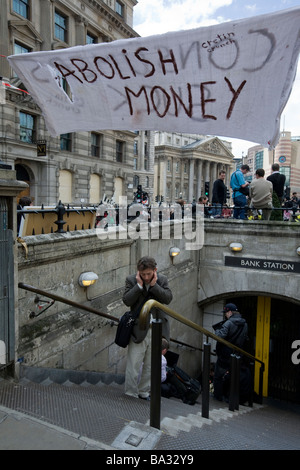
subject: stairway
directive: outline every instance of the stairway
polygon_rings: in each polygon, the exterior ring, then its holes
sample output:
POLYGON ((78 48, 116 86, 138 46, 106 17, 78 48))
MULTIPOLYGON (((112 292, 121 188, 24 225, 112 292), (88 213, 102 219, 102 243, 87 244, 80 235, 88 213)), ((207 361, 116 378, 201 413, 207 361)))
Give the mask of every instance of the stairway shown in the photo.
POLYGON ((20 382, 8 381, 0 381, 0 405, 19 411, 33 417, 101 443, 114 449, 134 450, 141 449, 164 449, 185 442, 189 442, 191 436, 198 440, 205 430, 213 426, 258 409, 261 405, 256 405, 252 408, 241 406, 238 411, 230 412, 226 403, 221 403, 211 399, 209 415, 208 419, 202 418, 201 395, 194 406, 184 404, 181 400, 161 398, 161 425, 159 430, 150 427, 150 403, 146 401, 124 395, 124 376, 82 371, 72 371, 21 366, 20 382))

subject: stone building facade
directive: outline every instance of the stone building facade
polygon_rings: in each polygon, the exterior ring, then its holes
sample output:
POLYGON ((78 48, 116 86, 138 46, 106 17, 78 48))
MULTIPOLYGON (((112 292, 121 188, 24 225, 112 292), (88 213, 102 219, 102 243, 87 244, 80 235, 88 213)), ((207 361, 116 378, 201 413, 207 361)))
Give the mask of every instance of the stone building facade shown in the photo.
POLYGON ((19 195, 31 195, 35 205, 55 205, 61 199, 63 203, 84 204, 98 204, 104 196, 117 202, 120 195, 127 196, 131 201, 138 183, 149 191, 153 184, 154 148, 152 132, 117 131, 81 132, 66 134, 53 138, 48 133, 40 110, 9 65, 6 56, 37 51, 56 50, 77 45, 106 42, 139 36, 132 28, 133 20, 133 10, 137 0, 108 0, 102 1, 80 0, 0 0, 0 35, 2 50, 0 61, 0 159, 17 171, 17 179, 28 183, 28 189, 19 195))
POLYGON ((167 202, 175 201, 178 199, 183 199, 187 202, 198 201, 198 198, 205 193, 205 183, 208 183, 209 191, 209 198, 211 201, 213 182, 217 179, 220 170, 225 170, 226 174, 225 183, 229 190, 230 182, 230 175, 234 166, 234 156, 231 152, 231 148, 230 143, 219 139, 218 137, 212 137, 183 134, 172 134, 161 132, 156 132, 154 184, 154 194, 164 196, 167 202))
POLYGON ((286 182, 287 194, 293 195, 291 194, 294 192, 300 193, 300 137, 292 136, 290 131, 281 131, 279 141, 277 145, 274 149, 270 150, 259 145, 254 146, 248 149, 247 158, 246 160, 250 167, 251 173, 254 175, 257 168, 264 168, 266 173, 266 177, 271 174, 271 167, 273 163, 278 163, 280 167, 280 172, 286 176, 286 182))

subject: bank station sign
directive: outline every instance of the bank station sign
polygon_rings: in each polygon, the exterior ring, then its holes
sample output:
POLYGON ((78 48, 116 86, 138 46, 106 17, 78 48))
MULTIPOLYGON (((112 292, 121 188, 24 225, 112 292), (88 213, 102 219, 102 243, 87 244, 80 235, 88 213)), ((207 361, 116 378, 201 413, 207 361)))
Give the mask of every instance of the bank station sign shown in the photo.
POLYGON ((228 266, 242 268, 263 270, 272 271, 278 271, 283 272, 296 273, 300 274, 300 263, 298 262, 284 261, 264 259, 251 258, 235 257, 225 256, 225 266, 228 266))

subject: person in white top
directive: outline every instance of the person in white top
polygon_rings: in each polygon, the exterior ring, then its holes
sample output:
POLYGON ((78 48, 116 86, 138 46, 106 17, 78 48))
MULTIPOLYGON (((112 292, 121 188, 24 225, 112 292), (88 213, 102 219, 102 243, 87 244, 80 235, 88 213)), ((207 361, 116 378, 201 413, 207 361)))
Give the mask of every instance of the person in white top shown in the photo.
POLYGON ((254 210, 254 215, 256 210, 262 209, 262 216, 264 220, 269 220, 271 215, 272 206, 272 202, 273 184, 269 181, 264 178, 265 173, 264 169, 261 168, 256 170, 256 178, 251 183, 249 187, 249 196, 251 201, 250 207, 254 210))

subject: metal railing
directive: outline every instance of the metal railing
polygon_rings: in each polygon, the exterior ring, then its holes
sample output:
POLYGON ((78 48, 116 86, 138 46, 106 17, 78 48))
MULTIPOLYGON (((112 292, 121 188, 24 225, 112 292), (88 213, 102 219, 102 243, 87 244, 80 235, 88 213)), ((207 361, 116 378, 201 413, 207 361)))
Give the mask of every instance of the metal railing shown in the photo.
MULTIPOLYGON (((65 233, 66 218, 68 218, 71 213, 84 214, 88 212, 96 213, 96 221, 95 226, 105 219, 108 213, 113 213, 114 225, 119 226, 119 205, 105 204, 102 205, 108 208, 106 214, 98 215, 99 210, 102 204, 85 207, 73 207, 68 204, 66 205, 59 201, 56 207, 50 208, 45 208, 42 204, 40 209, 36 208, 30 210, 30 212, 37 214, 42 214, 43 218, 48 213, 57 213, 57 220, 54 222, 57 227, 56 233, 65 233)), ((187 204, 186 210, 182 208, 182 217, 187 216, 195 217, 196 211, 196 206, 202 207, 204 210, 204 218, 212 218, 232 219, 233 216, 234 206, 221 205, 215 206, 205 206, 198 204, 187 204), (222 215, 213 215, 213 211, 219 209, 223 210, 224 208, 230 212, 230 216, 222 215)), ((280 218, 284 221, 284 213, 288 213, 290 222, 295 222, 298 220, 299 208, 293 207, 289 208, 281 207, 276 207, 267 210, 273 211, 276 213, 281 213, 280 218)), ((168 220, 173 220, 173 207, 176 203, 172 204, 164 203, 157 207, 153 205, 153 209, 160 212, 159 220, 165 220, 162 214, 163 211, 169 211, 170 216, 168 220)), ((18 209, 17 213, 24 216, 28 215, 29 211, 25 209, 18 209)), ((242 207, 235 206, 240 209, 245 209, 247 214, 251 213, 253 209, 248 206, 242 207)), ((126 222, 128 223, 137 218, 139 214, 132 216, 127 216, 126 222)), ((151 214, 152 206, 145 208, 149 215, 149 219, 148 222, 151 222, 151 214)), ((127 213, 128 214, 131 205, 127 205, 127 213)), ((78 227, 74 230, 79 230, 83 227, 78 227)), ((107 225, 111 224, 110 223, 107 217, 107 225)), ((87 227, 91 228, 95 227, 87 227)))
MULTIPOLYGON (((154 318, 152 322, 151 374, 150 426, 160 429, 161 375, 161 358, 162 328, 161 321, 154 318)), ((234 350, 241 355, 248 357, 251 361, 260 363, 259 386, 259 402, 262 403, 262 395, 264 364, 262 361, 236 346, 219 337, 188 319, 177 313, 168 307, 154 300, 149 300, 144 305, 140 314, 139 320, 141 329, 145 329, 147 324, 147 318, 152 308, 157 307, 175 319, 201 333, 206 336, 222 343, 234 350)), ((196 347, 171 338, 170 340, 194 350, 199 350, 203 352, 202 389, 202 417, 209 418, 209 380, 211 349, 208 340, 204 344, 204 348, 196 347)), ((18 287, 25 290, 30 291, 71 306, 101 316, 110 320, 111 326, 119 324, 119 318, 100 311, 92 307, 84 305, 38 288, 19 282, 18 287)), ((238 409, 239 403, 239 372, 240 356, 237 354, 231 356, 231 381, 230 386, 229 409, 232 411, 238 409)), ((34 315, 32 311, 28 318, 34 318, 40 314, 34 315)), ((253 402, 253 395, 249 400, 249 405, 252 406, 253 402)))
MULTIPOLYGON (((260 364, 259 385, 259 402, 262 403, 264 362, 252 355, 202 327, 155 300, 148 300, 144 305, 140 313, 139 320, 140 329, 145 329, 152 309, 157 307, 176 320, 207 336, 204 345, 204 349, 202 375, 203 379, 202 384, 202 417, 209 418, 209 383, 210 357, 211 353, 208 338, 218 341, 235 351, 231 356, 230 392, 229 399, 229 410, 232 411, 239 409, 239 372, 241 356, 248 357, 253 363, 257 362, 260 364)), ((150 413, 150 426, 160 429, 160 414, 161 392, 161 359, 162 327, 161 320, 154 318, 152 322, 152 337, 151 360, 151 390, 150 413)), ((248 405, 253 406, 253 385, 252 387, 252 392, 248 405)))

